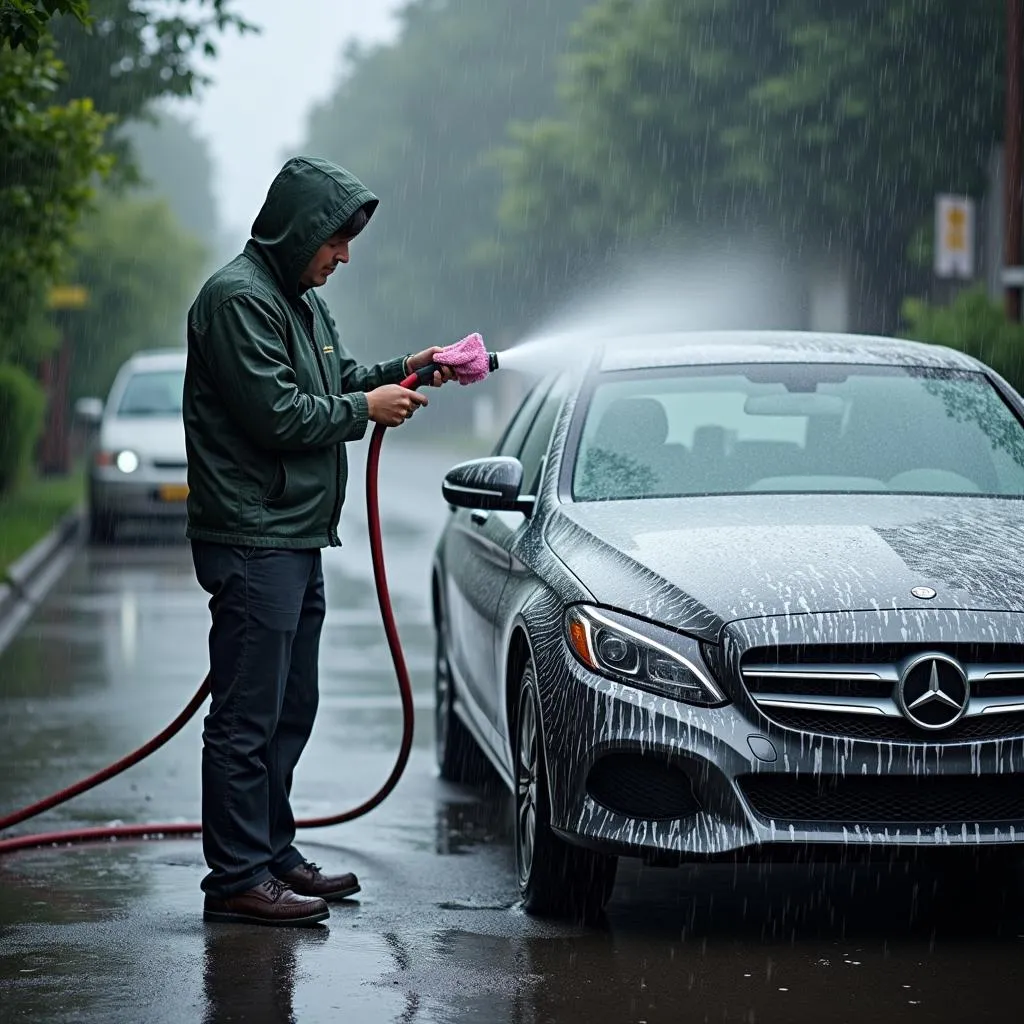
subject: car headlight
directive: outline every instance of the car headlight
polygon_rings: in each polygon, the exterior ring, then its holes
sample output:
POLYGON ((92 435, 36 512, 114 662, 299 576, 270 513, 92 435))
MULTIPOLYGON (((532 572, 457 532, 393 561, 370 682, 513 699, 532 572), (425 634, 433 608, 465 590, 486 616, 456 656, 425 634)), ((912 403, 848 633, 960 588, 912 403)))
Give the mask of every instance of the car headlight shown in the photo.
POLYGON ((135 472, 139 465, 139 458, 137 454, 130 450, 122 450, 116 455, 115 463, 118 469, 125 474, 129 474, 135 472))
POLYGON ((578 659, 588 668, 623 683, 689 704, 715 706, 727 703, 727 698, 703 665, 697 640, 624 614, 587 605, 574 605, 566 610, 565 629, 570 648, 578 659))
POLYGON ((94 456, 94 464, 98 467, 115 467, 120 471, 126 474, 134 473, 140 465, 140 459, 137 453, 131 450, 119 450, 97 449, 94 456))

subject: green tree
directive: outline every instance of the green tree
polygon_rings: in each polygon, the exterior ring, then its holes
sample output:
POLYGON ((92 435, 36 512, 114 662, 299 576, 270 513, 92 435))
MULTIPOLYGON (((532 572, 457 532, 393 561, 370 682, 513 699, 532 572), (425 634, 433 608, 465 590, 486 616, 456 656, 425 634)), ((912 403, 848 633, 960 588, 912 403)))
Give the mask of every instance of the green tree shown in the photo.
POLYGON ((543 295, 544 281, 560 285, 584 264, 618 246, 667 232, 773 230, 793 250, 838 250, 853 264, 865 307, 876 306, 882 314, 875 327, 892 323, 915 270, 906 250, 928 217, 936 190, 977 191, 999 128, 1002 6, 999 0, 887 0, 772 0, 757 5, 740 0, 601 0, 582 19, 562 68, 560 117, 516 126, 501 159, 507 180, 500 213, 506 241, 497 254, 508 265, 525 269, 519 281, 528 294, 543 295))
POLYGON ((48 287, 60 274, 68 258, 72 229, 92 198, 92 177, 110 165, 99 155, 108 120, 97 114, 89 100, 78 100, 59 107, 50 103, 62 66, 45 50, 34 55, 0 48, 0 238, 0 360, 23 360, 37 355, 45 345, 45 312, 48 287))
POLYGON ((101 153, 107 122, 86 99, 55 106, 51 100, 63 69, 46 47, 13 49, 0 43, 0 240, 0 428, 6 435, 0 450, 0 492, 20 481, 40 420, 42 394, 34 379, 37 362, 56 339, 47 314, 48 290, 67 264, 74 227, 91 200, 93 178, 109 168, 101 153))
POLYGON ((329 288, 328 295, 339 294, 339 323, 349 344, 363 355, 396 353, 427 344, 444 344, 478 328, 488 337, 503 326, 504 277, 500 267, 476 264, 477 246, 494 236, 501 177, 489 154, 502 140, 510 117, 538 117, 552 110, 557 62, 570 26, 588 0, 447 0, 412 0, 400 11, 400 30, 393 44, 348 50, 343 78, 333 96, 312 114, 305 148, 352 168, 382 200, 366 236, 358 241, 343 282, 329 288))
POLYGON ((949 305, 934 304, 912 297, 905 300, 902 308, 903 326, 900 333, 902 337, 951 347, 981 360, 1006 379, 1016 390, 1024 392, 1024 325, 1013 323, 1007 319, 1001 305, 990 298, 983 285, 961 290, 949 305))
POLYGON ((89 290, 89 308, 75 312, 69 323, 74 352, 73 399, 87 395, 105 395, 121 362, 136 350, 184 345, 184 315, 199 285, 205 256, 202 245, 178 223, 166 201, 160 199, 104 195, 84 224, 77 251, 75 279, 89 290))
POLYGON ((198 136, 190 122, 165 111, 151 120, 133 122, 125 126, 124 134, 135 155, 140 177, 138 191, 165 198, 174 214, 183 227, 209 246, 215 245, 219 238, 219 217, 213 190, 214 169, 208 143, 198 136))
POLYGON ((0 5, 0 44, 7 43, 12 50, 22 48, 32 54, 36 54, 47 37, 51 19, 60 14, 72 15, 81 25, 88 25, 88 0, 1 0, 0 5))
MULTIPOLYGON (((132 169, 126 146, 117 144, 116 129, 124 119, 143 116, 149 103, 160 96, 189 94, 200 80, 194 66, 197 52, 215 54, 214 34, 232 26, 246 32, 251 27, 233 12, 232 0, 97 0, 91 5, 81 0, 0 0, 0 239, 0 415, 8 435, 0 453, 0 490, 18 479, 38 423, 39 389, 34 380, 40 360, 57 337, 47 313, 50 288, 70 270, 75 230, 93 202, 95 188, 116 167, 115 152, 122 153, 122 168, 132 169)), ((140 253, 150 232, 143 229, 134 242, 140 253)))
POLYGON ((196 67, 196 56, 216 57, 218 36, 231 28, 243 34, 258 30, 237 12, 238 0, 90 0, 89 7, 93 28, 86 34, 75 19, 65 16, 55 18, 51 26, 57 50, 68 65, 68 75, 59 95, 63 98, 91 97, 99 110, 115 116, 118 123, 147 116, 150 101, 163 96, 191 96, 197 87, 210 82, 196 67))

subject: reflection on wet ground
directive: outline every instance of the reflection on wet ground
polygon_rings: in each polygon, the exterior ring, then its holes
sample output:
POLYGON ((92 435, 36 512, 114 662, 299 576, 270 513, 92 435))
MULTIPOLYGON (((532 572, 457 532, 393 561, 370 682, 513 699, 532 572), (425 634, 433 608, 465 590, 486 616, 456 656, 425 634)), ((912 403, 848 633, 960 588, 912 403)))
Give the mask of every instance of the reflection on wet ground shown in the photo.
MULTIPOLYGON (((198 884, 204 871, 199 844, 187 841, 37 851, 0 860, 0 1018, 25 1021, 480 1022, 712 1022, 1012 1021, 1020 1018, 1024 921, 1018 873, 967 864, 692 866, 672 871, 624 863, 606 922, 589 930, 528 919, 515 904, 509 797, 452 787, 437 780, 432 761, 429 554, 445 512, 435 485, 447 463, 442 456, 394 451, 384 466, 385 534, 399 623, 416 686, 417 734, 408 772, 391 800, 365 820, 300 836, 308 856, 328 867, 356 870, 364 886, 358 898, 335 906, 327 927, 305 931, 203 925, 198 884), (397 479, 416 487, 417 519, 409 515, 397 479)), ((205 673, 206 598, 195 583, 186 546, 176 542, 85 551, 16 642, 0 656, 0 743, 5 753, 0 808, 18 806, 109 762, 156 731, 178 711, 205 673)), ((323 650, 323 703, 313 739, 295 780, 297 810, 307 816, 360 802, 391 769, 401 714, 377 613, 359 507, 354 507, 343 530, 344 549, 326 555, 329 616, 323 650)), ((47 815, 38 825, 194 819, 199 803, 199 720, 172 743, 127 775, 47 815)))

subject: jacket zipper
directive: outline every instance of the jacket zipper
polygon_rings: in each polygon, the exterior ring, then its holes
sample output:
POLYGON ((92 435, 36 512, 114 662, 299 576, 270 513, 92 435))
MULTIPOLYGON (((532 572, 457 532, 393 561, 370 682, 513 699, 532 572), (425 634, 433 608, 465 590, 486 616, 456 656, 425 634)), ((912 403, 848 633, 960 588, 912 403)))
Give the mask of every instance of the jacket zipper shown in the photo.
MULTIPOLYGON (((303 319, 309 333, 309 338, 314 357, 317 364, 324 390, 325 397, 330 395, 330 383, 326 368, 321 354, 317 347, 315 333, 315 321, 316 313, 304 300, 300 299, 304 307, 303 319), (305 313, 310 314, 307 321, 305 313)), ((334 524, 338 521, 341 511, 341 495, 339 482, 341 473, 341 442, 336 447, 336 464, 334 478, 335 499, 333 512, 328 530, 329 546, 342 546, 334 524)))

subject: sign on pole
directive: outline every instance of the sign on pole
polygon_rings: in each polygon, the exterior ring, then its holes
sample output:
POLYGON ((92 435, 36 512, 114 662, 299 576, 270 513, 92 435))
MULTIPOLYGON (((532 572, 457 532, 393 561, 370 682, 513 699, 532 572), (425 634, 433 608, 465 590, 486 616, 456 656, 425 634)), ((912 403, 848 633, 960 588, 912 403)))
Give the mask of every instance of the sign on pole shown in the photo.
POLYGON ((967 279, 974 277, 975 221, 975 203, 967 196, 939 195, 936 200, 935 245, 934 269, 937 276, 944 278, 956 277, 967 279))
POLYGON ((89 302, 89 295, 87 289, 78 285, 63 284, 53 286, 50 291, 49 298, 49 307, 56 310, 83 309, 87 307, 89 302))

